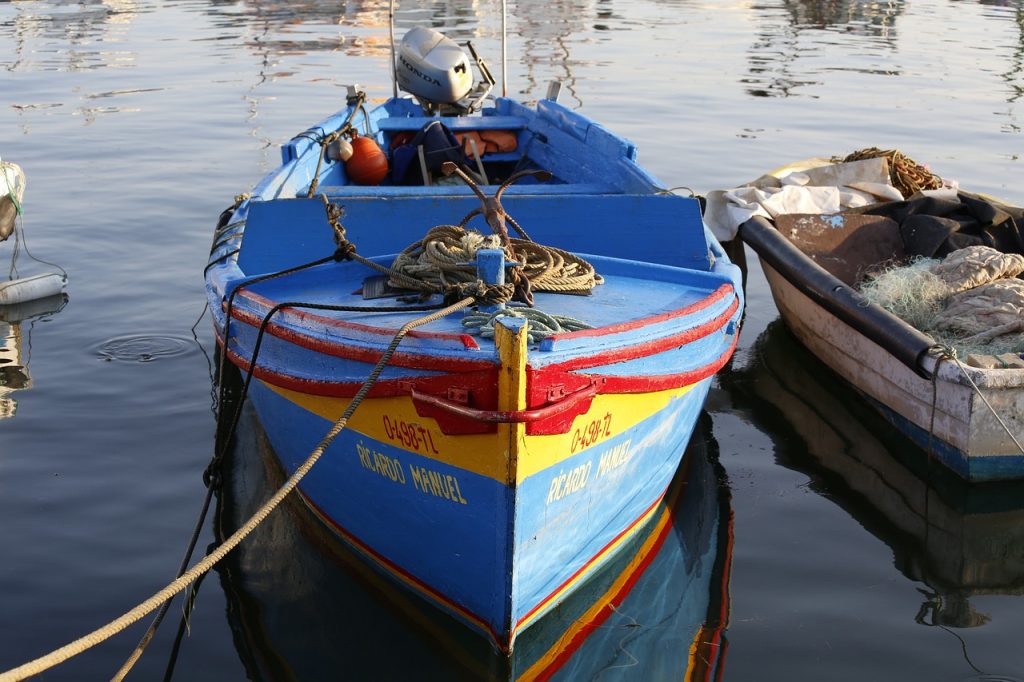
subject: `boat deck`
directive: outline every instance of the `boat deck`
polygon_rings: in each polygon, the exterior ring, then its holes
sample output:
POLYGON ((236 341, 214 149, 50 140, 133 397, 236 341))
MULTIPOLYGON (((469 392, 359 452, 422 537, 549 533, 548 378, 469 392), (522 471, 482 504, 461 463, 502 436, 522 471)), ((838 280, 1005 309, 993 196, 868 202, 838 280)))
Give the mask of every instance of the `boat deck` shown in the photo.
MULTIPOLYGON (((533 346, 536 350, 562 362, 584 352, 593 353, 604 345, 615 346, 623 335, 635 341, 675 334, 680 328, 697 326, 722 313, 734 297, 727 279, 718 275, 602 257, 587 257, 606 280, 588 295, 535 292, 536 309, 546 313, 571 317, 587 323, 595 329, 560 334, 533 346), (607 344, 594 341, 594 336, 607 336, 607 344)), ((366 299, 361 295, 364 279, 379 274, 359 263, 333 263, 257 284, 244 290, 235 305, 259 318, 275 303, 285 301, 331 306, 348 306, 383 309, 417 305, 402 303, 393 297, 366 299)), ((425 313, 419 311, 366 313, 290 308, 277 317, 282 324, 340 343, 382 345, 405 323, 425 313)), ((469 335, 460 315, 449 316, 419 328, 411 342, 438 352, 479 350, 493 355, 493 340, 469 335)), ((383 265, 390 265, 392 256, 373 259, 383 265)), ((440 303, 440 296, 433 296, 426 304, 440 303)))

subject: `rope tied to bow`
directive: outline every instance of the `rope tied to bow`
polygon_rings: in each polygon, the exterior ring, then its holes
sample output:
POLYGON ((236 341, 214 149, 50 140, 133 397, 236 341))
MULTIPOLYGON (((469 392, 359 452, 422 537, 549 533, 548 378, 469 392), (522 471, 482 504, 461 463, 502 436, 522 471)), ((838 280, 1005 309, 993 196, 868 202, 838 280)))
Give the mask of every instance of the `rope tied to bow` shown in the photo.
MULTIPOLYGON (((955 348, 951 346, 940 344, 936 346, 936 351, 941 358, 948 359, 955 363, 960 372, 1000 426, 1019 451, 1024 455, 1024 447, 1004 420, 992 405, 973 379, 967 369, 962 363, 955 348)), ((933 422, 930 429, 934 428, 935 391, 933 378, 933 422)), ((938 375, 938 367, 934 374, 938 375)), ((931 438, 931 432, 928 437, 931 438)))
POLYGON ((477 279, 472 281, 452 284, 445 287, 445 302, 460 300, 467 297, 472 297, 478 305, 497 305, 511 301, 515 293, 515 285, 511 283, 496 285, 487 284, 481 280, 477 279))
POLYGON ((471 332, 486 338, 493 338, 495 333, 494 326, 500 318, 520 318, 526 320, 528 340, 532 344, 556 334, 593 328, 592 326, 573 317, 546 313, 536 308, 518 307, 506 307, 493 313, 477 312, 466 313, 461 323, 471 332))

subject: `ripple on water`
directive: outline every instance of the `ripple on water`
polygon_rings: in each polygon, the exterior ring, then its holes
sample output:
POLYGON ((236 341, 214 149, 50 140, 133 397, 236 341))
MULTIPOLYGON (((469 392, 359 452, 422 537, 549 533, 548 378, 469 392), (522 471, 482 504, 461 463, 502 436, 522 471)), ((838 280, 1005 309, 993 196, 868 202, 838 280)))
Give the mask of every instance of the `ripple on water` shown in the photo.
POLYGON ((101 359, 108 361, 150 362, 160 359, 183 356, 192 351, 196 345, 192 339, 165 335, 131 335, 113 338, 102 343, 96 350, 97 356, 101 359))

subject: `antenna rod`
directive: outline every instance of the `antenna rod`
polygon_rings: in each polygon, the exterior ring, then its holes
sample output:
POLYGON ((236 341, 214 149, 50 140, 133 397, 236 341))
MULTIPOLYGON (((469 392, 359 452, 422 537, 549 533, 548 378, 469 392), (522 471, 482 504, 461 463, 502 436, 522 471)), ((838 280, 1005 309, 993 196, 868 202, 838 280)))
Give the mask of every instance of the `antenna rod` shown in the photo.
POLYGON ((502 0, 501 6, 502 8, 502 96, 507 98, 507 38, 506 23, 507 13, 506 0, 502 0))
POLYGON ((389 35, 390 39, 391 69, 390 68, 393 90, 393 98, 397 99, 398 95, 397 80, 395 47, 394 28, 394 0, 390 0, 389 7, 389 35))

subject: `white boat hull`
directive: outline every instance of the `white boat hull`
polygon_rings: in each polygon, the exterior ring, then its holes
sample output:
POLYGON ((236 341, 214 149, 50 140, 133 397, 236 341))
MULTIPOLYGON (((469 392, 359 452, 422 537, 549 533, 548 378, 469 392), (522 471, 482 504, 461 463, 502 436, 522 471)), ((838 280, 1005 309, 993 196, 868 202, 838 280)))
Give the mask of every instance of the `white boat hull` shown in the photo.
POLYGON ((827 311, 801 292, 762 259, 762 265, 780 314, 795 336, 820 359, 870 400, 871 404, 912 439, 966 479, 973 481, 1024 478, 1024 454, 1018 444, 1024 442, 1024 370, 1007 369, 985 370, 963 366, 949 360, 935 360, 935 381, 921 377, 884 349, 827 311), (966 379, 965 372, 969 374, 977 389, 966 379), (982 394, 992 408, 985 405, 982 394))

